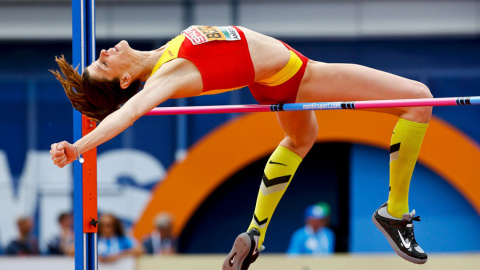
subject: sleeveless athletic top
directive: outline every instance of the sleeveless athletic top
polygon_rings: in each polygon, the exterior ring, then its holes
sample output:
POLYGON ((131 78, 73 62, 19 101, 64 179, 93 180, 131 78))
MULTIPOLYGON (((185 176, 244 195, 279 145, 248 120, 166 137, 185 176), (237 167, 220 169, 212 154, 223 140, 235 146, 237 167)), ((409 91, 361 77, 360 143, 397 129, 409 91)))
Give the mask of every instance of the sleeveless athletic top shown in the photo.
POLYGON ((176 58, 183 58, 192 62, 198 69, 202 75, 203 85, 203 94, 213 94, 238 89, 254 83, 255 72, 244 33, 238 28, 234 26, 190 26, 179 35, 168 42, 165 50, 152 71, 152 75, 164 64, 176 58))
POLYGON ((283 43, 290 52, 290 59, 286 65, 272 77, 256 82, 254 68, 248 48, 248 43, 242 30, 234 26, 215 26, 211 27, 205 26, 190 26, 179 35, 167 43, 167 47, 152 71, 152 75, 164 64, 176 58, 184 58, 192 62, 197 67, 201 74, 203 83, 203 90, 201 95, 210 94, 215 94, 242 88, 247 86, 255 99, 261 104, 291 103, 295 102, 299 86, 302 80, 308 62, 307 58, 287 44, 283 43))

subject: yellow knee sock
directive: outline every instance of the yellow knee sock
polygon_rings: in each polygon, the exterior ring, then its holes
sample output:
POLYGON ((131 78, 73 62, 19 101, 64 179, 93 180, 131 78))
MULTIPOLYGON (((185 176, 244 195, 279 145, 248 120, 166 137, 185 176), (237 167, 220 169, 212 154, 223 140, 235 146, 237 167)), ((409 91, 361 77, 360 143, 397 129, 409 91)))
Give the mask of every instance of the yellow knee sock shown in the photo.
POLYGON ((265 237, 266 231, 276 207, 286 190, 295 172, 302 160, 302 158, 290 150, 282 146, 278 146, 269 159, 265 168, 263 177, 258 195, 253 218, 249 227, 248 230, 255 228, 260 231, 260 238, 258 244, 258 248, 260 249, 265 237))
POLYGON ((409 212, 408 201, 408 196, 410 181, 417 159, 428 124, 429 123, 420 123, 407 120, 400 118, 393 132, 390 147, 390 190, 388 202, 388 211, 391 216, 398 218, 402 218, 402 215, 409 212))

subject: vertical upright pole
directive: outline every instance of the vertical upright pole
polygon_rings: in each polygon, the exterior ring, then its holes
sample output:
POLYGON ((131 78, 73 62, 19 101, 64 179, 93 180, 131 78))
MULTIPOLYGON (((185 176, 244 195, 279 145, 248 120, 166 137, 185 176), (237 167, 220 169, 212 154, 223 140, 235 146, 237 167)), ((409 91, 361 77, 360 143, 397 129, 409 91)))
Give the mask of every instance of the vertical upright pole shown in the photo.
MULTIPOLYGON (((82 164, 73 161, 73 167, 74 181, 73 185, 74 189, 74 223, 75 245, 75 270, 79 270, 86 269, 85 264, 84 256, 83 221, 83 200, 82 193, 83 189, 82 182, 82 164)), ((84 57, 84 48, 85 44, 84 39, 84 7, 83 0, 72 0, 72 54, 73 58, 72 63, 74 67, 78 66, 81 72, 85 68, 84 57)), ((82 125, 81 121, 82 117, 80 112, 73 110, 73 140, 75 141, 82 137, 82 125)))
MULTIPOLYGON (((97 248, 96 244, 97 222, 97 203, 96 180, 96 148, 84 154, 85 163, 82 164, 78 162, 73 162, 74 178, 74 220, 75 242, 75 270, 97 270, 97 248)), ((94 10, 95 4, 94 0, 72 0, 72 35, 73 67, 79 66, 79 71, 82 72, 91 62, 95 60, 95 14, 94 10)), ((73 112, 74 142, 95 128, 95 123, 91 121, 79 112, 75 110, 73 112)))

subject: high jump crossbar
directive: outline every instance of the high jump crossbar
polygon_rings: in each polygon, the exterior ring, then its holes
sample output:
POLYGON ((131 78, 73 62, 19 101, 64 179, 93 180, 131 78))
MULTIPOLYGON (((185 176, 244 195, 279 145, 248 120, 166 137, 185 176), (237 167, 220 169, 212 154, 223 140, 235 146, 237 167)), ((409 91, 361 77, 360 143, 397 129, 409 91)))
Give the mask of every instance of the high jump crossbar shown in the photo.
POLYGON ((165 115, 188 114, 205 114, 228 113, 266 112, 277 111, 301 111, 324 110, 359 109, 375 109, 382 108, 405 107, 436 106, 447 106, 470 105, 480 105, 480 96, 475 96, 471 97, 459 97, 437 98, 411 99, 381 100, 360 101, 340 102, 326 102, 304 103, 292 103, 268 105, 229 105, 207 106, 166 107, 156 107, 145 115, 165 115))

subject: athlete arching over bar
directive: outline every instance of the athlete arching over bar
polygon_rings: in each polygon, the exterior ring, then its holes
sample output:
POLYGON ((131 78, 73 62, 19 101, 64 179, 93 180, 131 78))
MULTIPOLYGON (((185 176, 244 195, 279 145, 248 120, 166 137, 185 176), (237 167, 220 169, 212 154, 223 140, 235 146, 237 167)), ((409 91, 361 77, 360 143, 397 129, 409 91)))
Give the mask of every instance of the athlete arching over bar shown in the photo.
MULTIPOLYGON (((75 108, 91 118, 102 121, 95 130, 73 144, 64 141, 52 144, 50 153, 55 164, 61 168, 74 161, 83 153, 111 139, 120 133, 149 111, 168 99, 218 93, 247 86, 256 100, 261 104, 294 103, 332 101, 431 98, 431 93, 424 84, 384 72, 353 64, 329 64, 310 60, 281 41, 245 28, 232 26, 219 27, 191 26, 161 48, 150 51, 138 51, 130 48, 126 41, 122 41, 112 48, 101 51, 99 58, 80 75, 62 58, 56 59, 63 74, 58 71, 52 71, 63 86, 68 97, 75 108), (145 82, 144 89, 138 92, 141 82, 145 82)), ((390 191, 387 202, 374 212, 372 220, 385 236, 397 254, 414 263, 426 263, 427 255, 415 241, 412 221, 419 220, 414 211, 409 212, 408 195, 410 180, 431 115, 431 107, 409 107, 401 108, 375 109, 374 111, 392 114, 400 117, 392 135, 390 151, 390 191)), ((285 137, 271 156, 265 168, 252 220, 248 229, 237 237, 230 253, 224 262, 223 269, 246 270, 262 250, 267 228, 276 207, 288 186, 299 164, 314 144, 318 130, 314 112, 309 111, 277 112, 278 122, 285 132, 285 137)))

